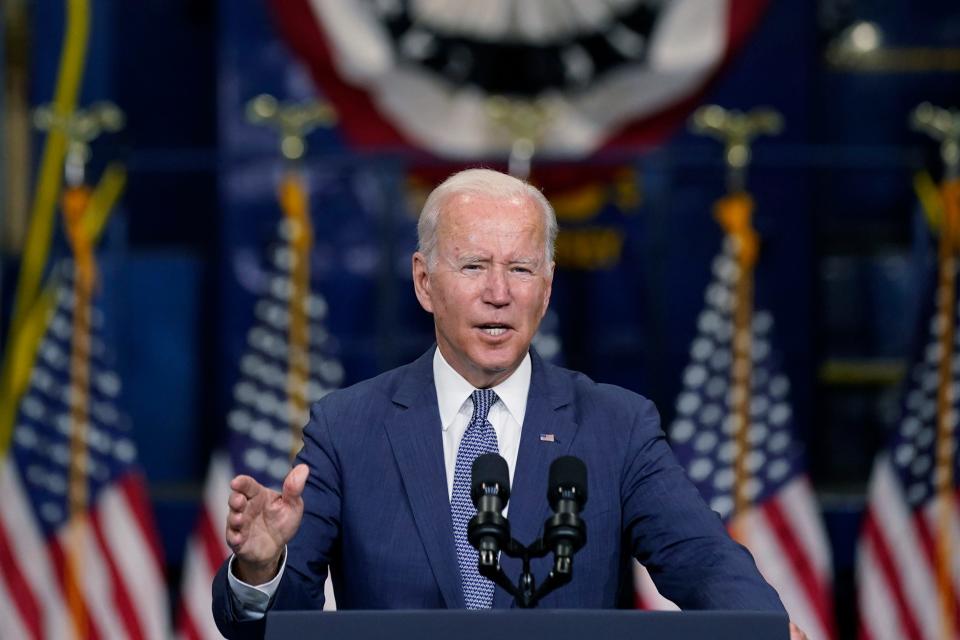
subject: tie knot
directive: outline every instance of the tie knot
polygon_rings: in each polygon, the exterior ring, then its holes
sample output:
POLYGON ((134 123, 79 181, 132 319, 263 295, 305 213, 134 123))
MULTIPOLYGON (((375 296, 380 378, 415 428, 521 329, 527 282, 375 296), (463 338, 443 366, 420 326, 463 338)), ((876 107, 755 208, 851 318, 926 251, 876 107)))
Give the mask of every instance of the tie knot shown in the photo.
POLYGON ((486 421, 490 408, 499 398, 492 389, 478 389, 473 392, 471 396, 474 405, 472 421, 486 421))

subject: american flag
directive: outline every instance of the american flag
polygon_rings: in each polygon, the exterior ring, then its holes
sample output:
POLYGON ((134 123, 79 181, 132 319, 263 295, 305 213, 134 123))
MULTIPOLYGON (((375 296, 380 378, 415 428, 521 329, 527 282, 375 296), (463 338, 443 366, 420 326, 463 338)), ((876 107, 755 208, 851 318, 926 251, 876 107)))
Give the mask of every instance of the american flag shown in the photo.
MULTIPOLYGON (((291 427, 291 423, 302 427, 307 421, 306 411, 297 408, 288 391, 289 364, 297 355, 291 353, 289 335, 296 254, 290 247, 291 221, 280 222, 279 240, 271 250, 269 264, 253 278, 261 292, 254 309, 255 320, 246 337, 246 347, 239 364, 239 377, 233 389, 234 405, 227 418, 229 432, 227 447, 214 455, 208 473, 198 525, 188 545, 183 577, 179 629, 184 639, 221 638, 211 615, 211 586, 215 573, 230 553, 224 539, 230 481, 237 473, 250 475, 266 486, 279 490, 290 467, 290 451, 299 448, 299 436, 291 427)), ((327 313, 327 302, 319 293, 311 292, 300 301, 309 326, 305 397, 313 403, 343 383, 344 371, 339 360, 331 356, 333 341, 323 323, 327 313)), ((335 606, 329 579, 326 586, 327 608, 335 606)))
POLYGON ((160 547, 152 519, 128 419, 118 406, 120 384, 103 337, 104 318, 95 301, 89 309, 89 332, 74 333, 76 299, 73 290, 73 264, 70 260, 57 266, 55 304, 39 347, 29 383, 18 408, 11 445, 0 466, 0 638, 169 638, 167 595, 160 547), (89 367, 88 385, 71 383, 71 359, 79 356, 89 367), (83 510, 78 510, 75 491, 81 491, 83 510), (78 406, 82 406, 87 419, 78 420, 78 406))
MULTIPOLYGON (((743 513, 735 513, 736 494, 737 414, 732 408, 736 391, 732 382, 735 288, 740 268, 735 259, 730 237, 712 264, 713 278, 706 291, 704 307, 698 318, 697 334, 690 348, 690 359, 683 374, 683 387, 676 401, 676 417, 668 432, 677 458, 710 507, 720 515, 752 553, 764 578, 777 590, 791 618, 814 640, 830 638, 834 636, 831 599, 831 561, 827 539, 804 466, 802 448, 795 436, 789 395, 790 383, 780 369, 772 345, 773 319, 770 313, 759 309, 752 314, 751 363, 746 456, 743 460, 746 481, 742 489, 750 505, 743 513)), ((672 603, 659 596, 645 570, 638 566, 638 604, 643 608, 671 608, 672 603)))
POLYGON ((955 282, 957 269, 951 260, 946 282, 943 271, 935 295, 928 296, 917 354, 908 369, 899 421, 885 449, 877 456, 869 485, 867 506, 857 550, 857 580, 861 637, 865 640, 904 639, 914 640, 960 638, 957 595, 960 588, 960 514, 957 509, 957 479, 960 473, 956 451, 957 404, 960 399, 960 339, 955 282))

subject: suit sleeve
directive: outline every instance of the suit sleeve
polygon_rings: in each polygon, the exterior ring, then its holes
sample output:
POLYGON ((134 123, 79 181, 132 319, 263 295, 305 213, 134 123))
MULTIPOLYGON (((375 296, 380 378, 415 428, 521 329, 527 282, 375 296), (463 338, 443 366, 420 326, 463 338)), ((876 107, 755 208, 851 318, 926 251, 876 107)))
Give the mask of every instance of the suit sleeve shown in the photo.
POLYGON ((710 510, 673 456, 660 425, 658 412, 650 401, 643 399, 633 422, 629 448, 630 452, 622 478, 625 532, 632 544, 633 555, 647 568, 660 593, 684 609, 732 609, 785 611, 777 594, 762 578, 750 553, 730 538, 719 516, 710 510))
MULTIPOLYGON (((286 566, 269 610, 286 609, 321 610, 324 604, 324 586, 329 566, 337 552, 340 529, 341 481, 341 467, 322 402, 311 407, 311 418, 304 432, 304 445, 297 457, 296 463, 308 464, 309 474, 303 495, 304 513, 299 529, 287 547, 286 566)), ((241 621, 237 615, 229 589, 226 573, 228 562, 224 562, 213 581, 213 615, 219 630, 227 638, 263 638, 264 620, 241 621)))

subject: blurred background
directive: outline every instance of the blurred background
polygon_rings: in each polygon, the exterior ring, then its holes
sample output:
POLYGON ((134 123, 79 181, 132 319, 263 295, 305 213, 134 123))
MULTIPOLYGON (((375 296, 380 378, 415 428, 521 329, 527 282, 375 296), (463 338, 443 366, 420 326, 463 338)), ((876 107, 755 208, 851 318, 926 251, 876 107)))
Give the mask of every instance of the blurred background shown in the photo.
MULTIPOLYGON (((220 535, 227 480, 240 469, 274 483, 284 475, 306 402, 413 359, 432 344, 432 321, 414 301, 409 273, 418 210, 430 189, 452 171, 479 164, 525 176, 551 198, 560 222, 553 301, 534 346, 547 359, 653 398, 680 460, 712 506, 751 549, 792 612, 813 637, 957 637, 960 570, 954 434, 956 289, 953 239, 960 118, 960 11, 953 0, 459 0, 5 0, 0 31, 0 344, 4 359, 0 428, 4 494, 18 493, 0 513, 0 591, 12 594, 0 617, 1 637, 167 636, 210 637, 209 579, 226 552, 220 535), (112 605, 83 604, 99 588, 113 594, 112 605), (50 556, 32 568, 21 564, 31 553, 50 556), (733 338, 746 329, 754 337, 745 347, 733 338)), ((657 606, 638 585, 637 605, 657 606)))

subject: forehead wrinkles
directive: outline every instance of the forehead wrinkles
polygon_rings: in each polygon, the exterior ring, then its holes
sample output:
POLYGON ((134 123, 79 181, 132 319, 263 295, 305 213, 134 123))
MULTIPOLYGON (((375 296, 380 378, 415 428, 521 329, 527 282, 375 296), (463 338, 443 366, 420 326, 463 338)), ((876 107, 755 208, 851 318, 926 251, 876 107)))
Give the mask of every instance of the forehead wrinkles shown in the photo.
POLYGON ((530 226, 520 229, 482 229, 466 225, 461 233, 451 235, 448 239, 440 241, 441 253, 451 260, 460 261, 481 260, 504 264, 513 262, 534 263, 542 253, 536 240, 536 229, 530 226))
POLYGON ((458 255, 465 253, 487 254, 493 252, 502 258, 513 257, 504 255, 508 253, 520 255, 525 258, 533 258, 540 254, 545 232, 542 219, 532 202, 526 199, 514 197, 507 199, 486 198, 470 194, 462 194, 452 199, 438 221, 438 243, 445 251, 458 255))

